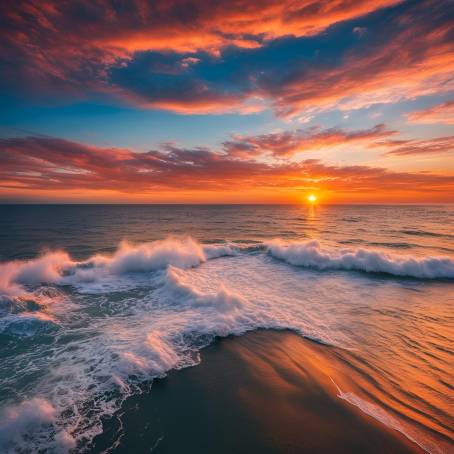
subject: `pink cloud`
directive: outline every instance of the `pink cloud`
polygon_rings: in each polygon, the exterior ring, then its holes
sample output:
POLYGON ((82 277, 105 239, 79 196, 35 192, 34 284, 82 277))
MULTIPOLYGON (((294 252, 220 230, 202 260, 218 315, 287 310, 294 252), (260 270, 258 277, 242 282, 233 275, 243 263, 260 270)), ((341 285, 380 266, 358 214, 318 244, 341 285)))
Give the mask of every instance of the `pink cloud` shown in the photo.
POLYGON ((404 16, 399 18, 400 22, 406 24, 398 32, 394 32, 392 38, 375 46, 371 45, 361 53, 350 53, 345 56, 341 63, 334 65, 315 66, 290 73, 286 79, 277 83, 271 80, 264 89, 269 97, 273 99, 275 109, 281 116, 295 116, 302 112, 316 112, 335 108, 345 110, 364 108, 378 103, 391 103, 423 96, 451 92, 454 88, 454 48, 452 44, 454 25, 453 21, 445 21, 435 28, 430 21, 425 20, 427 8, 434 9, 434 16, 439 16, 444 5, 426 1, 423 8, 416 7, 404 16))
POLYGON ((387 129, 384 124, 379 124, 370 129, 355 131, 347 131, 336 128, 326 129, 314 128, 292 131, 287 131, 254 136, 234 136, 233 140, 224 142, 224 148, 230 156, 239 157, 250 157, 268 153, 276 157, 288 157, 300 152, 313 151, 347 145, 363 145, 368 146, 377 141, 398 133, 387 129))
MULTIPOLYGON (((342 0, 328 1, 301 0, 297 2, 269 0, 259 2, 247 0, 209 2, 204 0, 160 0, 151 2, 139 0, 128 4, 124 9, 110 0, 67 2, 48 0, 40 2, 19 0, 13 3, 5 1, 0 7, 0 14, 4 19, 0 33, 3 45, 0 50, 0 59, 5 62, 2 72, 3 81, 20 86, 23 91, 34 90, 34 94, 53 92, 61 93, 72 98, 88 97, 94 93, 102 93, 141 107, 168 110, 183 113, 255 112, 265 107, 264 99, 275 99, 275 94, 262 89, 234 90, 234 94, 218 92, 200 83, 180 97, 172 96, 154 98, 110 82, 109 77, 110 69, 130 63, 138 52, 151 51, 166 53, 193 53, 202 51, 217 57, 228 46, 247 49, 260 47, 271 40, 288 36, 299 37, 317 35, 334 24, 355 18, 401 2, 401 0, 342 0)), ((196 56, 186 56, 181 68, 188 68, 196 62, 196 56)), ((282 110, 280 99, 281 94, 277 93, 277 109, 282 110)))
POLYGON ((454 100, 451 100, 444 103, 438 104, 429 108, 413 112, 407 115, 407 119, 412 123, 431 124, 441 124, 454 125, 454 100))
POLYGON ((166 190, 178 191, 193 190, 203 192, 229 191, 233 188, 248 190, 255 188, 271 188, 297 190, 304 188, 314 188, 327 191, 340 191, 348 193, 366 193, 370 191, 386 191, 390 193, 402 191, 419 192, 432 192, 443 198, 454 194, 454 175, 443 175, 426 172, 397 172, 378 167, 329 165, 319 160, 305 160, 295 163, 283 161, 274 164, 261 162, 252 159, 234 158, 227 154, 203 148, 189 150, 171 145, 144 153, 138 153, 127 149, 101 148, 49 137, 25 137, 0 139, 0 187, 4 190, 55 190, 62 191, 78 189, 100 191, 109 190, 134 195, 166 190))
POLYGON ((454 136, 448 136, 444 137, 438 137, 430 139, 421 140, 415 139, 392 140, 388 141, 378 145, 389 151, 387 153, 391 155, 405 155, 438 154, 454 153, 454 136))

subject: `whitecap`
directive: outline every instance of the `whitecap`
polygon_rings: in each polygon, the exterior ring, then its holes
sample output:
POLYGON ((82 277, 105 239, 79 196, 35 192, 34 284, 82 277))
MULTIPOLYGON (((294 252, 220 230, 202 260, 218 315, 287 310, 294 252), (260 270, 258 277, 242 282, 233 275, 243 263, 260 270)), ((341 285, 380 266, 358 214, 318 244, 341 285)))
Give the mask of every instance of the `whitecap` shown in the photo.
POLYGON ((266 243, 269 254, 292 265, 321 270, 350 270, 374 273, 386 273, 391 275, 427 279, 454 279, 454 259, 446 256, 429 256, 421 257, 393 254, 379 250, 359 248, 351 249, 338 249, 322 246, 317 240, 285 242, 279 238, 266 243))

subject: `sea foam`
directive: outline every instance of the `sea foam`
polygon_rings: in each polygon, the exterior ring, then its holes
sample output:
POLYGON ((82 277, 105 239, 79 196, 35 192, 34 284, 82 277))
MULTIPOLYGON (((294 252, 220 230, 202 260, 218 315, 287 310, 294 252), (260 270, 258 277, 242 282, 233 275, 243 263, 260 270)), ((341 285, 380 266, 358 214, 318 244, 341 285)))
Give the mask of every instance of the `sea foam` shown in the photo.
POLYGON ((65 452, 75 446, 74 440, 69 433, 64 430, 60 431, 50 443, 47 434, 42 430, 47 426, 51 426, 55 423, 57 416, 56 408, 46 399, 35 397, 18 404, 7 407, 0 415, 0 419, 2 423, 0 426, 0 447, 3 452, 12 452, 21 451, 28 452, 27 437, 30 437, 34 433, 42 431, 41 436, 35 439, 34 451, 38 452, 42 450, 51 448, 57 452, 65 452))
POLYGON ((420 257, 392 254, 378 250, 361 248, 351 249, 340 248, 336 249, 323 246, 316 240, 287 242, 279 239, 266 242, 269 254, 292 265, 321 270, 350 270, 374 273, 386 273, 391 275, 427 279, 454 279, 454 260, 448 257, 420 257))
MULTIPOLYGON (((96 255, 78 262, 62 251, 44 253, 34 260, 0 263, 0 287, 9 315, 0 319, 9 322, 8 335, 39 335, 50 328, 59 348, 23 359, 27 367, 42 371, 53 370, 24 394, 24 402, 8 405, 0 421, 0 442, 6 451, 31 447, 41 439, 41 430, 48 437, 42 446, 55 447, 65 452, 75 445, 81 452, 102 429, 102 418, 112 415, 126 397, 141 390, 142 384, 163 376, 170 370, 195 365, 200 361, 198 351, 217 336, 238 335, 259 328, 289 329, 322 342, 349 347, 349 339, 340 328, 335 309, 356 293, 341 294, 346 288, 332 281, 324 294, 327 276, 319 273, 320 284, 313 277, 305 279, 303 271, 266 258, 264 252, 294 265, 313 268, 381 272, 429 278, 454 276, 452 259, 422 258, 386 254, 377 250, 326 248, 315 242, 306 243, 277 240, 266 243, 266 247, 243 248, 233 244, 203 245, 187 237, 134 245, 124 241, 112 255, 96 255), (18 430, 9 430, 13 424, 18 430)), ((16 365, 19 381, 27 371, 16 365)), ((349 283, 348 272, 341 280, 349 283)))
POLYGON ((203 245, 188 237, 170 237, 164 240, 134 245, 126 241, 121 242, 113 255, 105 255, 97 254, 83 261, 74 261, 65 251, 55 251, 47 252, 34 259, 0 263, 0 296, 32 296, 24 287, 36 286, 40 284, 72 284, 78 282, 91 282, 110 275, 119 275, 137 272, 148 272, 165 268, 169 265, 185 269, 199 265, 207 260, 227 255, 236 255, 236 250, 228 245, 203 245))
POLYGON ((401 433, 410 440, 419 446, 425 451, 429 453, 442 453, 440 447, 436 444, 417 433, 413 427, 405 423, 405 418, 398 419, 388 412, 376 404, 361 398, 352 392, 343 392, 336 383, 331 378, 331 380, 336 387, 338 392, 338 397, 361 410, 364 413, 379 421, 386 426, 401 433))

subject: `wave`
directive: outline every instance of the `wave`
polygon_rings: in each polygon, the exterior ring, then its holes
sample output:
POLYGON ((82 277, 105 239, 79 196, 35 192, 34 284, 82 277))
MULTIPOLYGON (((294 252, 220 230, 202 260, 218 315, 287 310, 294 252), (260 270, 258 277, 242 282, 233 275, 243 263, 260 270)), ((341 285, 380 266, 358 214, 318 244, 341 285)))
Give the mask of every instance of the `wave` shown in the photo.
MULTIPOLYGON (((73 260, 66 251, 49 251, 36 258, 28 260, 18 260, 0 263, 0 333, 28 336, 49 330, 57 321, 54 316, 57 312, 67 312, 73 307, 64 294, 53 286, 72 285, 82 292, 102 293, 109 289, 118 290, 120 277, 133 273, 142 273, 160 270, 170 266, 186 269, 197 266, 208 260, 238 253, 237 249, 227 244, 211 244, 203 245, 188 237, 170 237, 163 240, 138 244, 132 244, 126 241, 121 242, 115 252, 111 255, 97 254, 82 261, 73 260)), ((131 282, 125 279, 125 288, 135 287, 138 282, 131 282)))
POLYGON ((64 251, 49 251, 34 259, 0 263, 0 298, 36 298, 29 289, 44 284, 70 285, 94 282, 110 277, 134 273, 155 271, 170 266, 185 269, 195 267, 208 260, 224 256, 234 256, 240 253, 258 253, 266 251, 274 257, 285 261, 293 265, 322 270, 352 270, 428 279, 446 278, 450 279, 454 278, 454 260, 449 257, 437 256, 418 257, 389 253, 378 250, 361 248, 335 249, 322 246, 316 241, 285 241, 281 239, 245 245, 233 244, 201 244, 189 237, 170 237, 163 240, 139 244, 132 244, 123 240, 112 255, 97 254, 83 261, 75 261, 64 251))
POLYGON ((183 298, 193 306, 200 307, 207 307, 212 306, 220 312, 225 313, 244 307, 246 303, 244 299, 234 293, 229 291, 221 284, 220 290, 213 294, 204 293, 188 283, 184 283, 184 272, 170 265, 167 269, 165 279, 165 283, 163 289, 174 296, 176 295, 183 298))
POLYGON ((450 239, 454 238, 454 235, 450 234, 440 233, 428 231, 406 229, 399 232, 407 235, 418 236, 427 237, 446 238, 450 239))
POLYGON ((90 282, 109 275, 120 275, 129 273, 153 271, 165 268, 170 265, 185 269, 196 266, 210 259, 216 258, 227 255, 236 255, 236 250, 231 246, 226 244, 220 245, 202 245, 189 237, 170 237, 164 240, 135 245, 125 241, 121 242, 115 253, 110 256, 97 254, 84 261, 74 261, 65 251, 55 251, 47 252, 35 259, 20 261, 13 261, 0 264, 0 295, 14 297, 32 296, 24 287, 42 284, 72 284, 76 282, 90 282))
MULTIPOLYGON (((0 448, 5 452, 11 452, 19 449, 28 452, 27 438, 23 436, 29 430, 37 425, 41 427, 55 423, 57 417, 57 413, 54 407, 48 400, 34 397, 19 404, 8 407, 0 414, 0 419, 2 423, 0 427, 0 448)), ((34 446, 34 451, 38 452, 42 450, 52 448, 59 451, 67 451, 75 446, 75 441, 68 432, 62 430, 51 441, 45 432, 41 433, 34 446)))
POLYGON ((319 242, 314 240, 305 242, 298 241, 286 242, 280 239, 276 239, 266 243, 269 254, 292 265, 321 270, 352 270, 373 273, 385 273, 391 275, 425 279, 454 279, 454 259, 441 256, 418 257, 393 254, 378 250, 358 248, 354 249, 336 249, 322 246, 319 242))
POLYGON ((166 322, 164 326, 155 323, 155 328, 151 330, 145 326, 143 335, 139 343, 129 345, 129 349, 120 353, 120 361, 115 367, 115 375, 123 380, 132 375, 137 376, 145 375, 148 379, 154 376, 161 376, 170 369, 192 365, 192 361, 187 358, 181 350, 179 342, 173 338, 172 326, 176 328, 177 338, 208 335, 212 337, 233 334, 238 324, 237 318, 246 304, 244 299, 222 286, 218 291, 210 292, 203 292, 196 288, 187 281, 185 271, 169 265, 164 274, 160 276, 161 285, 158 289, 160 300, 176 310, 165 317, 166 322))
POLYGON ((63 292, 53 287, 42 286, 31 292, 14 292, 14 296, 9 296, 4 294, 0 294, 0 334, 19 336, 30 336, 52 330, 58 323, 56 315, 66 314, 70 310, 75 307, 63 292))
MULTIPOLYGON (((39 336, 34 346, 36 356, 11 358, 17 372, 8 387, 12 389, 27 376, 27 368, 42 372, 44 377, 20 394, 25 402, 7 402, 7 413, 0 414, 0 451, 9 452, 18 447, 26 449, 41 439, 45 448, 67 452, 73 445, 81 452, 102 429, 102 418, 111 416, 128 396, 141 391, 144 384, 165 375, 169 370, 198 365, 200 349, 218 336, 239 335, 258 328, 289 329, 322 343, 349 347, 348 339, 331 319, 325 306, 338 303, 329 298, 333 290, 324 294, 322 284, 313 292, 302 282, 300 271, 266 258, 265 252, 293 264, 320 269, 350 269, 375 272, 403 271, 435 272, 429 258, 417 259, 360 249, 327 249, 314 242, 303 243, 275 240, 271 242, 241 245, 225 243, 203 245, 188 237, 173 237, 160 241, 138 244, 122 242, 112 255, 94 255, 83 261, 76 261, 63 251, 47 252, 33 260, 0 263, 0 305, 7 314, 0 314, 0 332, 4 323, 7 332, 20 336, 51 333, 57 347, 51 350, 39 350, 39 336), (223 256, 229 256, 229 260, 212 260, 223 256), (15 424, 18 432, 8 428, 15 424), (123 292, 125 282, 130 286, 123 292), (90 291, 97 286, 98 292, 90 291)), ((451 261, 437 268, 438 275, 454 269, 451 261)))
POLYGON ((75 265, 66 252, 59 251, 48 252, 35 259, 23 261, 12 261, 0 264, 0 296, 5 296, 18 297, 23 296, 28 293, 24 289, 24 285, 32 286, 44 283, 55 283, 60 281, 63 271, 68 268, 75 265))
MULTIPOLYGON (((112 415, 130 394, 141 392, 141 385, 166 374, 169 370, 192 366, 200 361, 198 351, 216 337, 242 333, 257 326, 252 307, 248 309, 246 300, 222 285, 209 291, 203 291, 192 284, 185 270, 208 260, 237 253, 227 245, 201 245, 190 239, 169 239, 165 241, 136 246, 123 243, 111 257, 95 256, 84 262, 76 262, 64 253, 48 253, 34 260, 6 264, 9 274, 1 290, 11 292, 7 303, 10 315, 0 318, 0 333, 22 336, 46 334, 45 327, 60 321, 45 315, 47 301, 33 312, 28 311, 26 301, 32 301, 33 295, 38 299, 47 293, 57 299, 60 294, 28 287, 43 280, 59 284, 82 282, 83 288, 85 276, 78 274, 87 270, 92 272, 91 278, 97 279, 124 274, 135 283, 137 276, 130 274, 148 270, 147 279, 153 276, 153 284, 143 298, 126 299, 114 317, 103 318, 90 306, 87 330, 81 326, 82 306, 78 306, 76 296, 75 326, 71 329, 65 322, 54 335, 58 344, 61 336, 69 340, 69 344, 57 351, 55 357, 35 359, 46 369, 52 367, 52 379, 48 382, 43 380, 31 396, 23 395, 23 403, 3 402, 7 406, 0 418, 0 452, 11 452, 38 448, 67 452, 75 446, 81 451, 102 429, 102 418, 112 415)), ((104 306, 103 297, 94 296, 104 306)))

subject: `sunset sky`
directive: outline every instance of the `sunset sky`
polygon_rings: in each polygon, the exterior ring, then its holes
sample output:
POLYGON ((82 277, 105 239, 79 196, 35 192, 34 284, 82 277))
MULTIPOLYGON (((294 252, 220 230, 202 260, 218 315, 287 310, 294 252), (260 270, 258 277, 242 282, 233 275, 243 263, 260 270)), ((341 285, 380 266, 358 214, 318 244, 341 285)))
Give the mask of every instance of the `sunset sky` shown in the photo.
POLYGON ((299 203, 312 193, 325 203, 454 203, 454 5, 452 0, 414 1, 384 0, 287 1, 283 0, 155 0, 115 1, 111 0, 49 1, 2 0, 0 7, 0 202, 163 203, 299 203))

